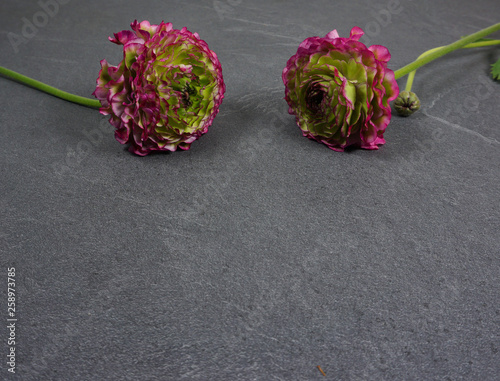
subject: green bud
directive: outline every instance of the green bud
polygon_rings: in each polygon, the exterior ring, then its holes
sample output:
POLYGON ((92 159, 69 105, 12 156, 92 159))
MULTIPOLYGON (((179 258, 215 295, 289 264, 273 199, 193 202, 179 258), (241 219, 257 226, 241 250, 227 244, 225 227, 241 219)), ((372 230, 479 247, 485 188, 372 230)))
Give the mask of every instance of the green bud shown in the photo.
POLYGON ((420 108, 420 101, 415 93, 406 91, 402 91, 394 102, 394 107, 400 116, 409 116, 420 108))

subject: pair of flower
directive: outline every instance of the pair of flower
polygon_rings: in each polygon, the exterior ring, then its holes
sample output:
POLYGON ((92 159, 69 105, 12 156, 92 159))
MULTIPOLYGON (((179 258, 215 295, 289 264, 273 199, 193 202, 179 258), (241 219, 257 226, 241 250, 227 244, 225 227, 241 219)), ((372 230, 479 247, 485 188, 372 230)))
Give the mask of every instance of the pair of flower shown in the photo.
MULTIPOLYGON (((173 29, 171 22, 152 25, 147 21, 140 22, 131 23, 132 31, 117 32, 109 41, 123 45, 124 57, 119 66, 110 66, 105 60, 101 61, 101 69, 94 94, 101 103, 100 113, 110 116, 110 122, 115 128, 115 137, 121 144, 128 144, 131 152, 143 156, 153 151, 174 151, 178 148, 187 150, 193 142, 206 132, 217 114, 225 92, 221 66, 217 56, 200 37, 184 28, 180 30, 173 29)), ((289 59, 282 75, 285 86, 285 98, 289 106, 289 113, 296 116, 296 121, 305 136, 323 143, 333 150, 341 151, 352 145, 367 149, 376 149, 385 142, 383 135, 391 117, 390 101, 398 96, 399 90, 393 71, 386 67, 391 55, 386 47, 378 45, 367 47, 357 40, 364 34, 360 28, 354 26, 348 38, 341 38, 335 29, 323 38, 315 37, 308 38, 301 43, 296 54, 289 59)))

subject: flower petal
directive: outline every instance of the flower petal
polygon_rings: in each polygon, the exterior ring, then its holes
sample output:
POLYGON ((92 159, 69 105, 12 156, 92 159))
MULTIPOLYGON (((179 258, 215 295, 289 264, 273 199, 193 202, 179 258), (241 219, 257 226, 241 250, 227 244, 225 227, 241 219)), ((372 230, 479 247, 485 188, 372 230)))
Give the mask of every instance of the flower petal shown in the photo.
POLYGON ((325 36, 326 39, 332 39, 339 38, 339 35, 336 29, 334 29, 325 36))
POLYGON ((364 31, 360 28, 356 26, 351 29, 351 30, 349 39, 358 41, 364 34, 364 31))
POLYGON ((379 61, 387 63, 390 60, 391 56, 388 49, 385 47, 381 45, 372 45, 367 49, 374 53, 376 59, 379 61))

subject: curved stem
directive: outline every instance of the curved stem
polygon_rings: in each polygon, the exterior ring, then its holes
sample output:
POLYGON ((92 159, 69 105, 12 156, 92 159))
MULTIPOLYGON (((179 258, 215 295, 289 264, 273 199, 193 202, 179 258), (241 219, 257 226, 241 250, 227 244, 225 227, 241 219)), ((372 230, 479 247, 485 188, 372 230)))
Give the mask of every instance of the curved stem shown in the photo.
MULTIPOLYGON (((487 41, 475 42, 462 47, 463 49, 468 48, 472 48, 488 46, 498 45, 500 44, 500 40, 491 40, 487 41)), ((414 70, 408 74, 408 76, 405 90, 409 92, 411 90, 416 72, 416 70, 414 70)), ((445 46, 440 46, 442 47, 437 47, 429 50, 421 54, 417 59, 419 59, 441 49, 445 48, 445 46)))
POLYGON ((461 39, 440 49, 428 54, 427 56, 420 58, 409 64, 395 71, 395 78, 398 79, 406 75, 424 65, 436 59, 457 49, 461 48, 482 38, 500 29, 500 22, 489 27, 472 34, 461 39))
POLYGON ((94 108, 98 108, 102 106, 99 100, 83 97, 66 92, 58 89, 36 80, 0 66, 0 74, 34 88, 65 100, 84 106, 94 108))

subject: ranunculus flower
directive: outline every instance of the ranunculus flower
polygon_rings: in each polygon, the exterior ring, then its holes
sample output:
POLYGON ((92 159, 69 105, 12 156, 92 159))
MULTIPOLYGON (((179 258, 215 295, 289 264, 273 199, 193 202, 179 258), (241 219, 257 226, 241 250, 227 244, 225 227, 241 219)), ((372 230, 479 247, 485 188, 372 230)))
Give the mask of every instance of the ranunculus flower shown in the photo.
POLYGON ((140 23, 134 21, 131 25, 132 31, 124 31, 114 34, 110 41, 123 46, 124 58, 118 67, 109 65, 106 60, 101 60, 101 67, 94 96, 101 102, 100 112, 105 115, 110 115, 110 123, 116 128, 115 137, 121 144, 130 144, 129 150, 134 153, 143 156, 153 151, 174 151, 178 148, 185 150, 189 149, 192 142, 206 132, 218 112, 225 90, 221 66, 217 56, 196 33, 192 33, 185 28, 179 30, 173 29, 170 22, 152 26, 147 20, 140 23))
POLYGON ((296 54, 289 59, 281 77, 285 85, 285 98, 289 106, 289 113, 296 116, 296 121, 305 136, 323 143, 333 150, 342 151, 348 146, 354 145, 367 149, 378 149, 378 145, 385 144, 383 134, 391 118, 391 110, 389 102, 398 96, 399 89, 394 76, 394 72, 386 67, 390 57, 388 49, 379 45, 367 47, 358 40, 364 33, 360 27, 353 27, 349 38, 341 38, 335 29, 323 38, 315 37, 308 38, 301 43, 296 54))

